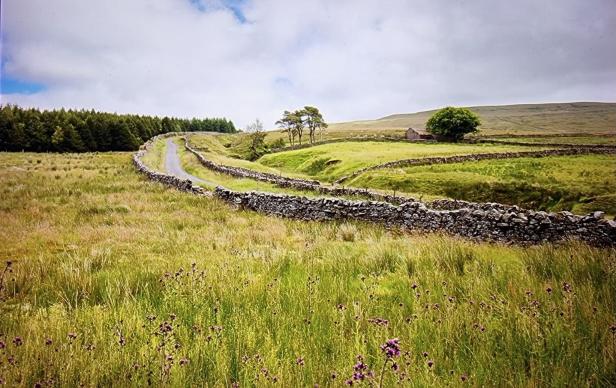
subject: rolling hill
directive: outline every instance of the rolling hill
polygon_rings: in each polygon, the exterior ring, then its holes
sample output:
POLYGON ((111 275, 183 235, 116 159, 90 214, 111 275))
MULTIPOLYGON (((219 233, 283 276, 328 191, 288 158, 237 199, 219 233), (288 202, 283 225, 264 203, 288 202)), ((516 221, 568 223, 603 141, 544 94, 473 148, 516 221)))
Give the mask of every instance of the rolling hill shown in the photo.
MULTIPOLYGON (((527 134, 573 134, 577 133, 602 134, 616 134, 616 103, 579 102, 566 103, 529 104, 468 107, 481 117, 483 123, 480 128, 484 135, 527 134)), ((387 133, 411 127, 424 127, 427 120, 436 110, 431 110, 413 113, 395 114, 374 120, 356 121, 331 124, 329 130, 333 133, 352 130, 370 132, 374 131, 387 133)))

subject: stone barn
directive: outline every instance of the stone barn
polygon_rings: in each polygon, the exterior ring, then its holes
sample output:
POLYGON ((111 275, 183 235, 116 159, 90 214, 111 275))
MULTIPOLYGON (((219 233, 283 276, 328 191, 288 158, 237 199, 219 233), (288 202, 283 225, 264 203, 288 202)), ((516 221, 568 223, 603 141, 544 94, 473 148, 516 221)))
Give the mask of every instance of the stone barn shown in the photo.
POLYGON ((423 129, 413 128, 408 128, 406 132, 406 139, 409 140, 435 140, 434 136, 423 129))

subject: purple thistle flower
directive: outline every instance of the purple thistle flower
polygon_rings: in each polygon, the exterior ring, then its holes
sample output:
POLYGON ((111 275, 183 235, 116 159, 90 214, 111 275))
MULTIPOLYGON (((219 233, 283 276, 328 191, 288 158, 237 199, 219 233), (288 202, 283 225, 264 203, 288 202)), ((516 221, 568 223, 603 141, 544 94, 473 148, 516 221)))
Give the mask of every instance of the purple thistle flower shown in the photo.
POLYGON ((388 339, 382 346, 381 344, 381 350, 383 351, 387 358, 393 358, 399 356, 400 353, 399 340, 398 338, 388 339))
POLYGON ((14 345, 18 347, 22 345, 23 343, 23 341, 21 337, 17 336, 12 341, 14 345))
POLYGON ((422 353, 423 357, 428 357, 429 353, 428 355, 428 352, 423 351, 425 352, 422 353))

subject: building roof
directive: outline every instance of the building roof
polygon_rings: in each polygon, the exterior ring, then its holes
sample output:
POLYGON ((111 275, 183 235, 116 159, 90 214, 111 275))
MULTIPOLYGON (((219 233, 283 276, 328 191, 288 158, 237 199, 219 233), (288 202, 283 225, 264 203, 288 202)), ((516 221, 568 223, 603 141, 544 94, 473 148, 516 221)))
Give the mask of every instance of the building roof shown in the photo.
POLYGON ((409 127, 407 130, 407 132, 412 130, 413 131, 419 134, 423 135, 427 135, 431 134, 424 129, 422 128, 417 128, 409 127))

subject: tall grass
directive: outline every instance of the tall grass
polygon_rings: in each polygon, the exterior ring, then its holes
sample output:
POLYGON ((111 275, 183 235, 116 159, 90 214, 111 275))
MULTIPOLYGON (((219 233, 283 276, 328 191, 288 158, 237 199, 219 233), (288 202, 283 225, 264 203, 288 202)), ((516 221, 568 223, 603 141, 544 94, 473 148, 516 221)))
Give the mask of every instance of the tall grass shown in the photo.
POLYGON ((357 384, 390 386, 398 382, 412 386, 438 385, 515 386, 610 385, 616 381, 616 273, 616 251, 575 244, 526 248, 474 243, 441 235, 413 235, 360 223, 319 223, 284 220, 233 209, 215 199, 197 198, 146 181, 132 169, 129 154, 36 155, 32 154, 1 154, 0 159, 1 202, 0 233, 0 272, 12 260, 0 292, 0 379, 10 385, 115 386, 277 386, 340 386, 349 378, 357 384), (388 358, 380 346, 397 337, 401 353, 388 358))

